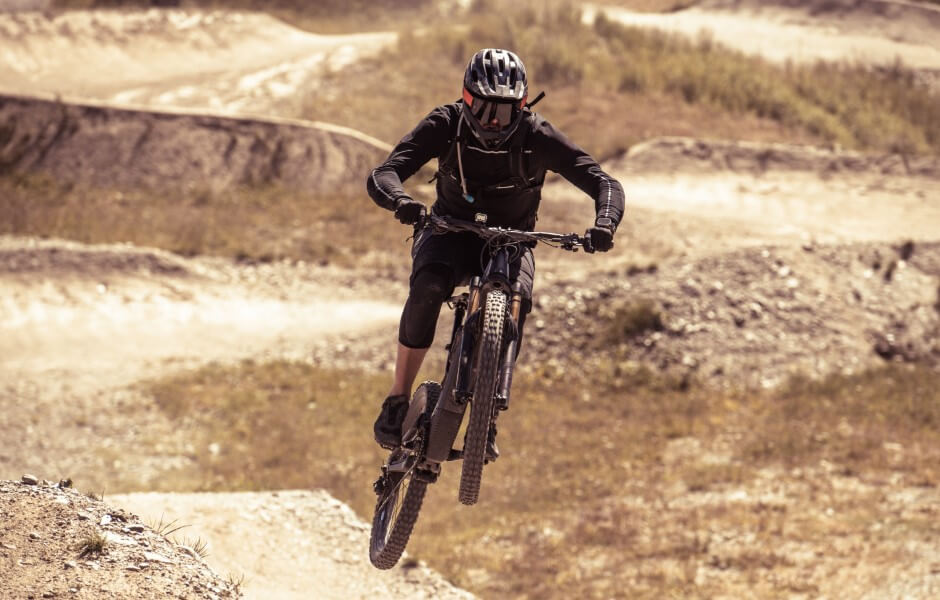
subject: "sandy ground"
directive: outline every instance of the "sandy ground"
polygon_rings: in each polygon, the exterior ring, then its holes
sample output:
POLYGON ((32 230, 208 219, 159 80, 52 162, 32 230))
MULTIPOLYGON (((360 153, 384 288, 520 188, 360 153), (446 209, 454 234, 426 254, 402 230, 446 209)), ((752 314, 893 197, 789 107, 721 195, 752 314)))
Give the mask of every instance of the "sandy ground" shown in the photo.
MULTIPOLYGON (((0 476, 18 479, 27 464, 66 469, 77 448, 50 432, 74 430, 80 416, 120 411, 121 398, 112 391, 145 376, 171 372, 203 361, 307 354, 315 341, 327 340, 354 313, 365 332, 379 328, 382 341, 398 316, 402 287, 379 285, 355 302, 356 289, 342 295, 349 278, 341 274, 274 267, 252 271, 205 261, 182 261, 156 253, 107 248, 104 253, 120 257, 117 264, 85 266, 69 274, 41 264, 25 276, 9 270, 0 274, 0 399, 6 406, 0 425, 6 439, 18 441, 3 450, 0 476), (74 407, 58 407, 59 392, 74 398, 74 407), (31 418, 22 408, 26 402, 44 419, 31 418), (139 272, 154 261, 169 268, 139 272)), ((150 11, 141 14, 76 13, 50 20, 39 14, 0 15, 0 81, 13 92, 52 92, 116 102, 196 107, 227 111, 278 111, 298 101, 298 88, 320 69, 334 69, 395 39, 387 33, 337 38, 302 33, 266 17, 231 14, 150 11)), ((822 177, 817 174, 772 173, 635 173, 622 163, 607 167, 626 184, 633 220, 620 231, 620 243, 635 243, 656 260, 671 257, 695 258, 746 245, 938 238, 940 222, 938 181, 871 174, 822 177)), ((363 526, 347 509, 316 491, 238 495, 145 494, 115 498, 116 502, 156 518, 165 513, 190 524, 210 541, 214 563, 223 573, 241 568, 248 576, 249 597, 296 598, 322 583, 339 597, 393 594, 438 598, 447 587, 421 567, 382 580, 364 563, 363 526)), ((695 34, 706 27, 719 40, 775 60, 856 59, 881 63, 902 55, 905 63, 925 69, 940 69, 939 45, 917 38, 876 39, 869 33, 840 32, 831 25, 767 13, 745 15, 695 9, 668 15, 637 15, 615 10, 613 18, 695 34)), ((3 239, 0 248, 9 257, 32 245, 22 256, 41 262, 42 248, 22 239, 3 239)), ((91 429, 102 439, 134 439, 125 422, 112 428, 92 424, 91 429)), ((552 184, 545 191, 562 214, 572 191, 552 184)), ((560 277, 583 269, 568 256, 551 258, 540 264, 560 266, 560 277)), ((89 252, 78 244, 38 243, 59 248, 59 256, 89 252)), ((156 416, 140 429, 172 428, 156 416)))
POLYGON ((18 375, 41 379, 45 373, 72 371, 98 388, 125 385, 166 368, 202 362, 229 362, 256 356, 304 357, 313 338, 327 338, 391 326, 401 314, 399 302, 381 299, 381 290, 371 285, 369 298, 363 297, 361 282, 336 268, 281 263, 239 266, 213 259, 186 260, 158 250, 118 245, 91 246, 52 240, 25 240, 0 238, 0 268, 3 292, 0 308, 0 371, 7 381, 18 375))
POLYGON ((5 92, 43 92, 123 104, 194 107, 232 113, 295 114, 306 96, 303 91, 316 87, 317 74, 338 70, 361 57, 395 41, 397 35, 383 32, 348 35, 319 35, 301 31, 273 18, 259 13, 189 12, 177 10, 153 10, 144 12, 74 11, 50 17, 38 12, 0 15, 0 81, 5 92))
POLYGON ((248 598, 344 600, 361 598, 470 599, 473 595, 456 589, 422 564, 404 559, 394 570, 377 576, 363 549, 369 546, 369 526, 346 506, 322 491, 285 491, 257 493, 165 494, 147 493, 111 496, 109 502, 152 521, 174 521, 189 525, 178 535, 209 540, 207 562, 218 572, 235 569, 246 577, 242 586, 248 598))
MULTIPOLYGON (((748 54, 758 55, 774 62, 846 61, 867 64, 891 65, 898 60, 914 69, 940 70, 940 40, 931 30, 926 18, 936 13, 935 19, 940 20, 940 10, 928 5, 919 5, 903 18, 881 18, 871 14, 855 19, 851 10, 848 15, 792 9, 744 2, 745 6, 725 9, 695 7, 667 14, 639 13, 615 7, 586 4, 584 15, 585 22, 592 22, 600 9, 610 18, 629 25, 655 28, 678 33, 698 39, 710 39, 748 54)), ((855 14, 865 10, 866 5, 901 4, 869 0, 853 6, 855 14)), ((713 2, 718 6, 732 3, 713 2)))

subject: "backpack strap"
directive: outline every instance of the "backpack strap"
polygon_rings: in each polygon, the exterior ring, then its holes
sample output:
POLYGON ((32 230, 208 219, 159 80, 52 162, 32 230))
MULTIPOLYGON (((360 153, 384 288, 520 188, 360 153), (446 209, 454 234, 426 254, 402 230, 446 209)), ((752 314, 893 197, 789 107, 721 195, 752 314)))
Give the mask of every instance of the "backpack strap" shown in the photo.
POLYGON ((451 175, 455 172, 452 165, 456 162, 455 157, 459 145, 466 149, 466 139, 462 134, 460 124, 461 116, 458 120, 453 139, 445 156, 441 157, 438 162, 438 169, 427 183, 432 183, 437 179, 443 175, 451 175))
POLYGON ((534 113, 529 113, 523 119, 523 123, 521 123, 521 129, 512 141, 509 151, 510 171, 512 178, 514 184, 521 189, 529 186, 524 162, 525 144, 529 133, 534 125, 535 117, 534 113))

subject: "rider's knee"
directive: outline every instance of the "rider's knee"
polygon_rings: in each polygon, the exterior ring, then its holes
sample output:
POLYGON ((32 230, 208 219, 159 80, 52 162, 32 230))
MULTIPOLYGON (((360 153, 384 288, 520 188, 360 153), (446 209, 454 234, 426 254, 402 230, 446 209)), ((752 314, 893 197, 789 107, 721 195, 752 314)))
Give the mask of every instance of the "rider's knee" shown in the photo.
POLYGON ((417 349, 428 348, 433 342, 436 325, 442 304, 454 291, 454 276, 452 270, 444 265, 430 264, 418 270, 412 278, 409 296, 403 311, 399 332, 399 342, 405 347, 417 349))
POLYGON ((411 279, 409 299, 421 304, 442 303, 452 294, 455 285, 453 272, 449 267, 439 264, 429 264, 418 270, 411 279))

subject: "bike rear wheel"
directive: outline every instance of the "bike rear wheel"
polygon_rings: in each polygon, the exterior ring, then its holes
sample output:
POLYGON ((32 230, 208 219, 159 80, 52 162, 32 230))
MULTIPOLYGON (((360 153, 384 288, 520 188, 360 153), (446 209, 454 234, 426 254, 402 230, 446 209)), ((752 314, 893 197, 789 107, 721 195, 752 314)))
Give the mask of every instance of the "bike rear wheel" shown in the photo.
POLYGON ((474 504, 478 501, 485 456, 487 438, 494 411, 495 394, 498 382, 499 362, 503 329, 507 306, 507 295, 501 291, 495 290, 487 294, 476 358, 475 381, 471 402, 470 415, 465 440, 459 491, 459 502, 468 505, 474 504))
POLYGON ((407 544, 420 510, 428 483, 416 479, 414 469, 398 477, 392 477, 388 484, 389 489, 379 495, 373 519, 370 543, 370 560, 374 566, 380 569, 390 569, 398 562, 407 544))
MULTIPOLYGON (((380 569, 390 569, 398 562, 407 544, 421 508, 428 484, 414 466, 424 454, 424 440, 421 434, 415 441, 418 447, 413 450, 417 455, 400 454, 403 462, 411 464, 411 468, 402 471, 389 469, 394 462, 395 453, 390 458, 383 476, 384 488, 379 494, 373 519, 370 541, 370 560, 374 566, 380 569)), ((413 396, 412 402, 421 401, 423 414, 428 418, 436 406, 440 393, 440 385, 434 382, 424 382, 413 396)), ((426 426, 419 423, 419 428, 426 426)))

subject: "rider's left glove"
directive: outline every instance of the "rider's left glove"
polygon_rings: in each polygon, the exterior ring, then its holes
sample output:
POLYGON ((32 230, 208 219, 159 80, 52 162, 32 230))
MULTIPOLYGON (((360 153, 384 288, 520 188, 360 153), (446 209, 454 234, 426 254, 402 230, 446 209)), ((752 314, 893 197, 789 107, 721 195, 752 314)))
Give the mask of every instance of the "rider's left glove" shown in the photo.
POLYGON ((394 212, 395 216, 402 224, 411 225, 416 224, 422 220, 426 214, 426 208, 423 203, 416 201, 406 196, 401 198, 397 207, 394 212))
POLYGON ((613 238, 615 229, 615 225, 603 226, 597 224, 586 232, 590 237, 592 247, 594 251, 603 252, 609 251, 613 246, 613 238))

